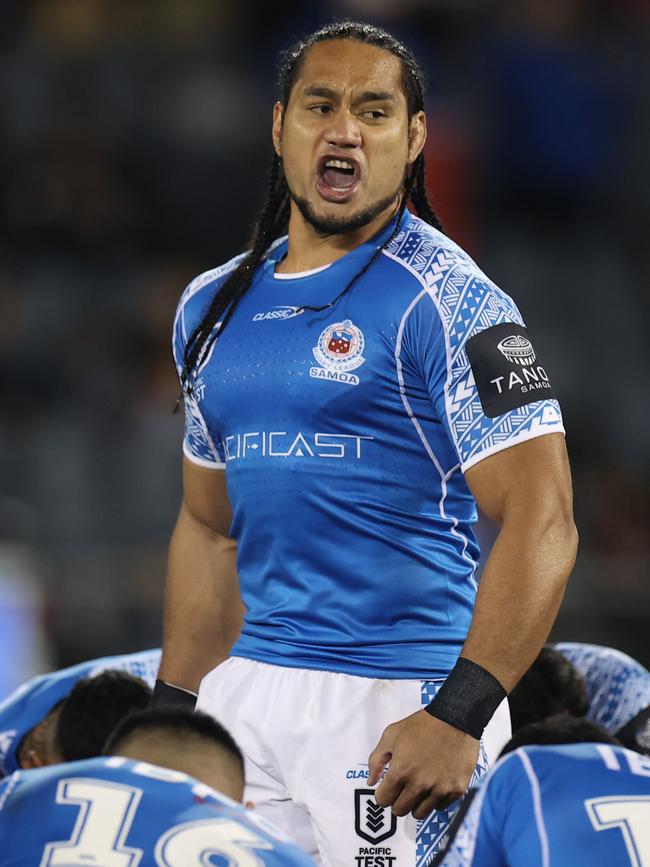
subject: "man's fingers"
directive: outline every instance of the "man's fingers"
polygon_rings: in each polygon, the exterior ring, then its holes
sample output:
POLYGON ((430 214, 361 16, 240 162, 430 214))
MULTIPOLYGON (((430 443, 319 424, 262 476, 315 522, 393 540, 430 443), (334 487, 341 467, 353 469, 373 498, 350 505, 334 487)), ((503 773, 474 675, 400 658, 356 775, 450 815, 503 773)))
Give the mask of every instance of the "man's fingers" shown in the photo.
POLYGON ((378 782, 385 769, 386 765, 390 760, 392 756, 392 740, 387 734, 385 730, 376 747, 371 754, 368 761, 369 770, 368 785, 373 786, 378 782))
POLYGON ((391 769, 389 768, 381 783, 375 791, 375 800, 378 805, 383 807, 392 806, 400 794, 405 784, 403 780, 398 780, 394 772, 391 775, 391 769))
POLYGON ((392 805, 392 812, 399 817, 404 816, 413 811, 413 813, 430 794, 428 790, 423 790, 407 784, 403 787, 392 805))
POLYGON ((439 791, 428 793, 427 797, 418 804, 416 808, 412 810, 413 817, 419 820, 424 819, 433 812, 445 810, 458 800, 463 795, 455 792, 445 795, 441 795, 439 791))

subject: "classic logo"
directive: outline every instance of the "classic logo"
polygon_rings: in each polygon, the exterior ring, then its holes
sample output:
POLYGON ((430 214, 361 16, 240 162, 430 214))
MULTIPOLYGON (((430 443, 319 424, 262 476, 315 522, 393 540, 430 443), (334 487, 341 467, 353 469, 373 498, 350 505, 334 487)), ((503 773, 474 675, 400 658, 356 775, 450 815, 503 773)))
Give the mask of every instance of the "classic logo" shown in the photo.
POLYGON ((305 312, 304 308, 290 305, 274 305, 270 311, 256 313, 252 318, 253 321, 283 320, 293 318, 300 315, 305 312))
POLYGON ((530 341, 523 336, 514 334, 503 339, 497 344, 497 348, 507 360, 513 363, 524 366, 530 366, 536 361, 536 354, 530 341))
POLYGON ((392 812, 389 806, 385 808, 378 805, 374 799, 375 793, 373 789, 356 789, 355 794, 355 830, 358 836, 373 844, 379 843, 395 834, 397 826, 397 818, 392 812))
POLYGON ((365 343, 363 332, 348 319, 341 322, 335 323, 327 327, 321 332, 317 344, 313 349, 313 354, 320 367, 311 367, 310 374, 313 378, 331 379, 349 384, 358 385, 359 377, 349 372, 364 364, 363 354, 365 343))

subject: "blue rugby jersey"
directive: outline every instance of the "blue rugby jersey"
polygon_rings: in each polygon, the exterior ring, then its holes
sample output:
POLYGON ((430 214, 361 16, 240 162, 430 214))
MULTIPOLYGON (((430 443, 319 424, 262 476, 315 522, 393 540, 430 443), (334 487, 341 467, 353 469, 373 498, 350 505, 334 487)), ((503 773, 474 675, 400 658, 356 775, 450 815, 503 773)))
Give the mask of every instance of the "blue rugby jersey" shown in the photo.
MULTIPOLYGON (((429 678, 448 674, 468 632, 476 591, 474 576, 479 551, 471 528, 478 514, 462 472, 493 453, 540 435, 563 430, 559 407, 514 302, 493 284, 458 246, 424 222, 406 213, 397 236, 336 306, 319 314, 299 308, 329 303, 361 269, 394 228, 394 224, 331 265, 300 275, 275 275, 275 265, 286 253, 287 239, 274 243, 224 333, 204 357, 186 407, 185 456, 203 466, 226 470, 242 596, 247 608, 242 634, 231 653, 265 662, 377 677, 429 678)), ((217 291, 242 257, 194 279, 180 300, 174 328, 174 356, 180 372, 186 343, 217 291)))
POLYGON ((16 771, 19 767, 16 754, 22 740, 34 726, 41 722, 57 703, 67 696, 78 682, 84 678, 94 676, 108 669, 127 671, 145 681, 152 688, 160 665, 161 652, 160 648, 135 653, 94 659, 63 669, 35 677, 18 688, 0 703, 0 777, 16 771))
POLYGON ((590 705, 586 717, 602 726, 612 734, 616 734, 641 711, 650 706, 650 672, 642 665, 631 657, 615 649, 591 644, 563 642, 555 644, 555 648, 573 664, 585 680, 590 705))
POLYGON ((98 867, 191 867, 195 865, 220 864, 275 867, 309 867, 314 862, 269 823, 230 799, 186 774, 116 756, 96 758, 15 773, 0 783, 0 861, 4 867, 14 867, 94 865, 98 867))
POLYGON ((573 867, 578 864, 593 867, 640 867, 650 862, 650 760, 635 752, 610 745, 585 743, 568 745, 524 747, 508 755, 498 762, 485 778, 442 856, 434 863, 448 867, 573 867))

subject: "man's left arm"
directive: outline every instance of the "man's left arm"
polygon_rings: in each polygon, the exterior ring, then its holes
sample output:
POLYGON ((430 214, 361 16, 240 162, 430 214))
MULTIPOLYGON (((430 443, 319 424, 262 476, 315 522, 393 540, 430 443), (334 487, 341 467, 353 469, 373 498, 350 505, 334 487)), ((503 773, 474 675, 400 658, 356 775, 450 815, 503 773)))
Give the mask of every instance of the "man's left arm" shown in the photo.
POLYGON ((478 756, 480 730, 488 721, 491 706, 514 687, 538 654, 554 622, 577 551, 577 534, 573 519, 571 478, 563 435, 555 433, 531 439, 490 456, 467 470, 465 478, 482 511, 501 527, 483 572, 470 629, 457 666, 430 707, 388 727, 370 758, 370 785, 375 785, 388 761, 391 766, 376 791, 377 804, 392 806, 397 816, 412 812, 417 819, 448 805, 465 792, 478 756))
POLYGON ((563 435, 557 433, 540 437, 513 447, 484 460, 467 471, 466 480, 481 510, 500 525, 500 530, 482 574, 470 630, 461 655, 480 665, 493 675, 509 693, 536 658, 554 623, 577 552, 578 537, 573 519, 571 478, 563 435))

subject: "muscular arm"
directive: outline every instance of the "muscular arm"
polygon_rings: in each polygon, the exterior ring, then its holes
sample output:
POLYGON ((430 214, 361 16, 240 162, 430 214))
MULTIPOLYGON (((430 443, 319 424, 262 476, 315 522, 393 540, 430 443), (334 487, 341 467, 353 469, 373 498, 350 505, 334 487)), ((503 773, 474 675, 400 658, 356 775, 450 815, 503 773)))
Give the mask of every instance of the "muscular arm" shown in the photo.
POLYGON ((562 434, 552 434, 535 439, 494 455, 467 471, 466 479, 481 509, 501 527, 482 575, 471 626, 461 655, 481 665, 497 678, 507 692, 511 690, 537 656, 553 625, 575 558, 577 547, 577 533, 573 522, 571 480, 564 440, 562 434))
MULTIPOLYGON (((537 655, 555 618, 576 555, 577 535, 572 516, 570 473, 562 434, 550 434, 515 446, 487 458, 466 473, 467 482, 483 511, 500 524, 500 531, 484 570, 470 628, 462 654, 495 676, 507 692, 512 689, 537 655)), ((392 807, 397 816, 410 812, 421 820, 434 808, 442 809, 462 794, 467 787, 478 756, 478 741, 470 735, 422 710, 388 727, 369 759, 369 785, 375 785, 388 761, 391 766, 374 794, 378 804, 392 807)))
POLYGON ((183 464, 184 498, 170 544, 166 585, 163 653, 159 677, 168 682, 196 692, 203 676, 227 657, 240 632, 243 612, 236 570, 236 544, 228 534, 231 518, 224 471, 200 467, 185 458, 183 464))

